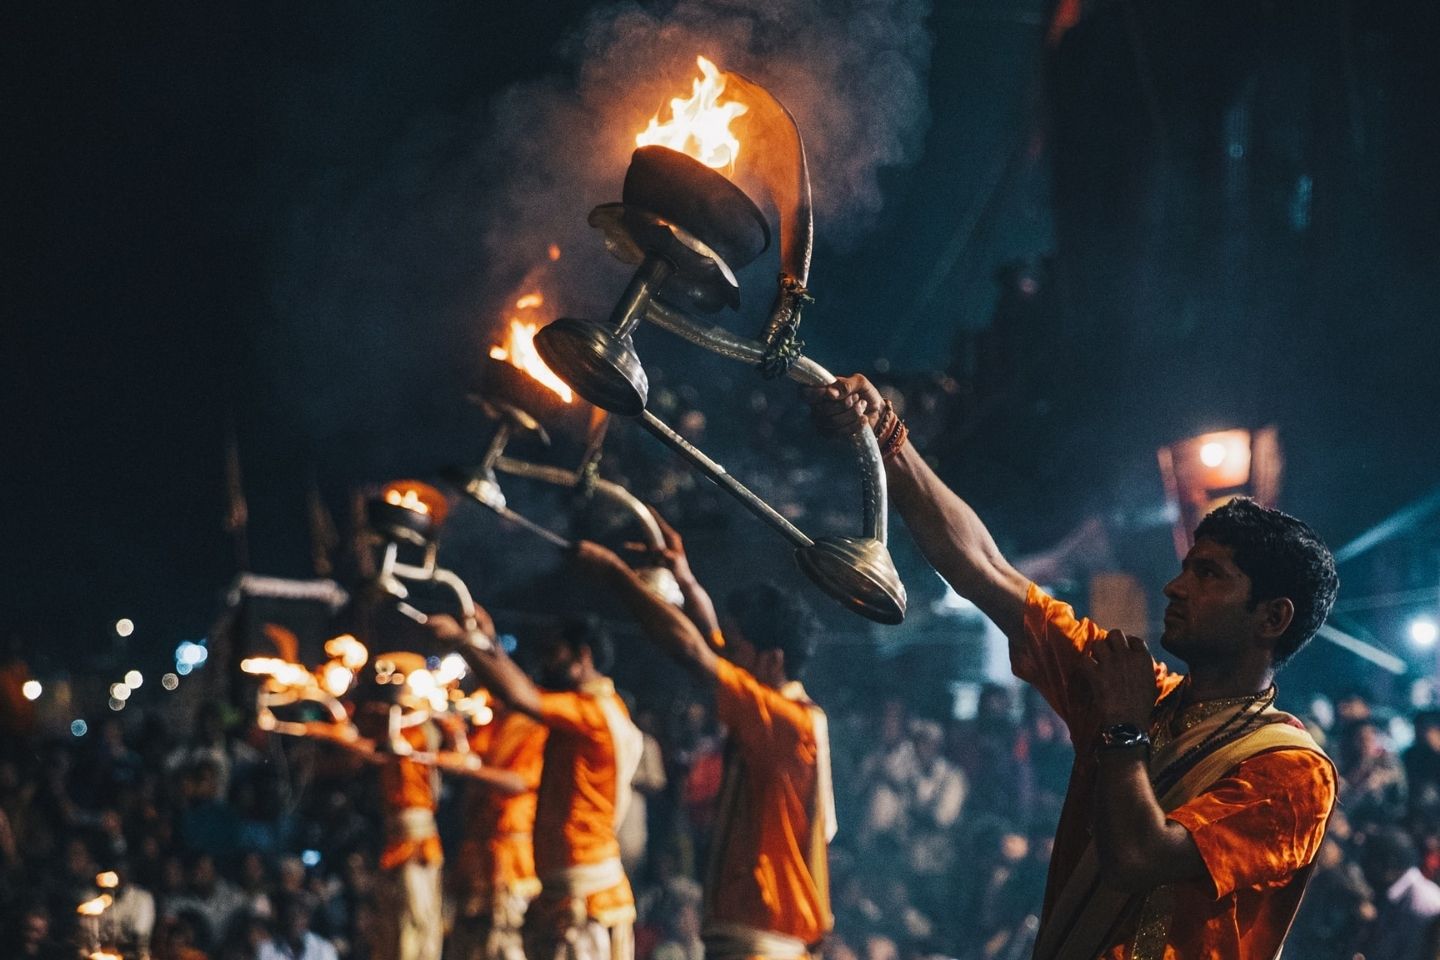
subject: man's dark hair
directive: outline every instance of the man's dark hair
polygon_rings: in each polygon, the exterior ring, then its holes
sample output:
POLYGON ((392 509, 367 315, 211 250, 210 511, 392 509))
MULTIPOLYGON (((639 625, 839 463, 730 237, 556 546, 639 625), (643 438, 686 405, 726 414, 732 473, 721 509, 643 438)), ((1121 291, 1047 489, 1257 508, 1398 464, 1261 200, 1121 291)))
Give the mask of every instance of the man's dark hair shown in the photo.
POLYGON ((1273 664, 1279 668, 1308 642, 1326 619, 1335 600, 1339 582, 1333 555, 1314 530, 1303 522, 1280 511, 1263 507, 1250 498, 1235 498, 1208 514, 1195 530, 1195 540, 1207 539, 1231 549, 1236 566, 1251 580, 1251 610, 1261 601, 1287 597, 1294 605, 1294 619, 1274 647, 1273 664))
POLYGON ((614 644, 609 632, 598 617, 591 615, 567 618, 561 625, 560 640, 578 656, 581 647, 589 647, 594 667, 600 673, 608 674, 613 667, 614 657, 614 644))
POLYGON ((792 679, 798 678, 814 651, 820 629, 819 621, 806 601, 795 592, 785 590, 773 582, 763 582, 734 590, 727 598, 727 610, 736 622, 744 638, 759 650, 778 649, 784 653, 785 673, 792 679))

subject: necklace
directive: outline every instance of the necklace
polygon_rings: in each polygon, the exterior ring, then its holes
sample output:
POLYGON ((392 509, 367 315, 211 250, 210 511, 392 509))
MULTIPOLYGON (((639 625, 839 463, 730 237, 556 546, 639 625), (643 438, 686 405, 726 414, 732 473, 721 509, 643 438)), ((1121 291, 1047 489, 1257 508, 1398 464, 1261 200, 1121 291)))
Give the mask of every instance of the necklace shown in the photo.
POLYGON ((1153 748, 1157 750, 1186 731, 1229 709, 1247 707, 1268 696, 1267 706, 1274 701, 1275 689, 1273 685, 1261 692, 1237 697, 1219 698, 1197 701, 1182 708, 1181 704, 1190 681, 1187 677, 1185 682, 1166 700, 1161 711, 1152 720, 1150 732, 1153 748))
MULTIPOLYGON (((1230 706, 1241 705, 1230 717, 1214 731, 1189 749, 1155 776, 1152 781, 1158 795, 1163 794, 1212 749, 1222 743, 1239 737, 1248 731, 1274 702, 1277 695, 1277 688, 1272 685, 1265 690, 1247 697, 1229 698, 1230 706)), ((1219 711, 1211 711, 1205 715, 1213 717, 1219 711)), ((1165 732, 1169 733, 1170 723, 1165 723, 1165 732)), ((1166 736, 1166 742, 1173 740, 1175 735, 1166 736)))

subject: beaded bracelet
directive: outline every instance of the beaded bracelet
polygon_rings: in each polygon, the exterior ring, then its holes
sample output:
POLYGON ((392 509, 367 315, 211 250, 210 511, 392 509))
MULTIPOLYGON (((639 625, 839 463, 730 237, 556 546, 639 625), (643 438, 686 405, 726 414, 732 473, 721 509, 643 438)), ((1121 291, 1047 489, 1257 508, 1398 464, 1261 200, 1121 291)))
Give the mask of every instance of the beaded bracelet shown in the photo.
POLYGON ((896 427, 899 421, 899 417, 894 411, 892 402, 888 400, 883 400, 881 410, 875 425, 872 429, 879 443, 883 444, 896 427))
POLYGON ((881 454, 882 460, 890 460, 899 453, 906 443, 908 438, 908 427, 897 416, 895 428, 881 448, 881 454))

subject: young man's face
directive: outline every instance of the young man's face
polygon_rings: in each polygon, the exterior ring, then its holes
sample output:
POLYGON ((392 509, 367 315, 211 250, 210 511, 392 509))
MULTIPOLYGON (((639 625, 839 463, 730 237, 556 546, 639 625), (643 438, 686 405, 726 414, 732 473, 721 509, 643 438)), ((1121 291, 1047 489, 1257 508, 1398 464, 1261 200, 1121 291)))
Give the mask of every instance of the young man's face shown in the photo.
POLYGON ((1251 609, 1251 580, 1234 563, 1232 549, 1209 540, 1196 541, 1183 562, 1181 571, 1163 590, 1169 602, 1166 608, 1161 642, 1164 649, 1189 663, 1223 661, 1232 657, 1251 641, 1263 614, 1259 609, 1251 609))

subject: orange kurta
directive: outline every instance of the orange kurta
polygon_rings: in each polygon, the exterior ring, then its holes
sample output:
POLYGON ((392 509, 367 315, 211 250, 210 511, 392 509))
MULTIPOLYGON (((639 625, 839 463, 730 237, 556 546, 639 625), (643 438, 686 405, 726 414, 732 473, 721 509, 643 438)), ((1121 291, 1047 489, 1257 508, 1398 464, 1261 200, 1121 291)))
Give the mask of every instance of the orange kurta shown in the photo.
MULTIPOLYGON (((1167 817, 1188 829, 1209 871, 1209 878, 1174 885, 1176 906, 1164 954, 1166 960, 1221 957, 1231 960, 1270 960, 1279 948, 1304 887, 1296 876, 1317 853, 1335 796, 1334 770, 1326 758, 1309 750, 1279 750, 1252 757, 1167 817)), ((1026 600, 1024 637, 1010 647, 1014 675, 1034 685, 1068 725, 1077 755, 1051 858, 1042 923, 1088 845, 1095 801, 1096 769, 1094 750, 1101 718, 1077 676, 1078 662, 1089 645, 1103 638, 1107 631, 1087 619, 1077 619, 1071 607, 1053 599, 1031 583, 1026 600)), ((1107 960, 1129 960, 1137 916, 1124 917, 1101 956, 1107 960)), ((1177 690, 1184 678, 1156 661, 1157 703, 1177 690)))
POLYGON ((725 790, 740 790, 738 798, 722 797, 721 823, 712 845, 712 863, 706 888, 705 923, 733 924, 781 934, 811 944, 818 942, 833 925, 822 846, 816 866, 816 821, 820 808, 815 706, 788 691, 782 692, 760 683, 751 673, 723 659, 717 662, 717 718, 729 729, 725 790))
POLYGON ((495 891, 516 890, 532 892, 538 888, 532 837, 547 729, 519 712, 508 712, 490 726, 489 743, 483 754, 486 767, 518 774, 527 790, 511 795, 483 784, 472 784, 466 808, 466 834, 458 857, 467 895, 487 900, 495 891))
MULTIPOLYGON (((628 718, 628 712, 609 679, 600 679, 575 691, 547 692, 540 694, 540 717, 550 732, 545 745, 535 823, 535 864, 542 882, 571 868, 618 861, 620 850, 616 834, 616 804, 621 790, 619 760, 601 698, 628 718)), ((586 897, 589 915, 606 921, 634 920, 634 901, 630 883, 621 873, 620 883, 586 897)))
MULTIPOLYGON (((386 844, 379 862, 381 869, 393 869, 415 858, 427 864, 443 863, 443 852, 438 833, 434 831, 433 815, 438 806, 438 774, 432 766, 423 765, 402 757, 391 757, 380 767, 379 778, 387 830, 386 844), (406 817, 424 821, 427 813, 430 821, 429 829, 418 829, 403 822, 406 817)), ((406 729, 403 734, 407 742, 416 750, 429 750, 435 747, 436 734, 428 723, 406 729)))

